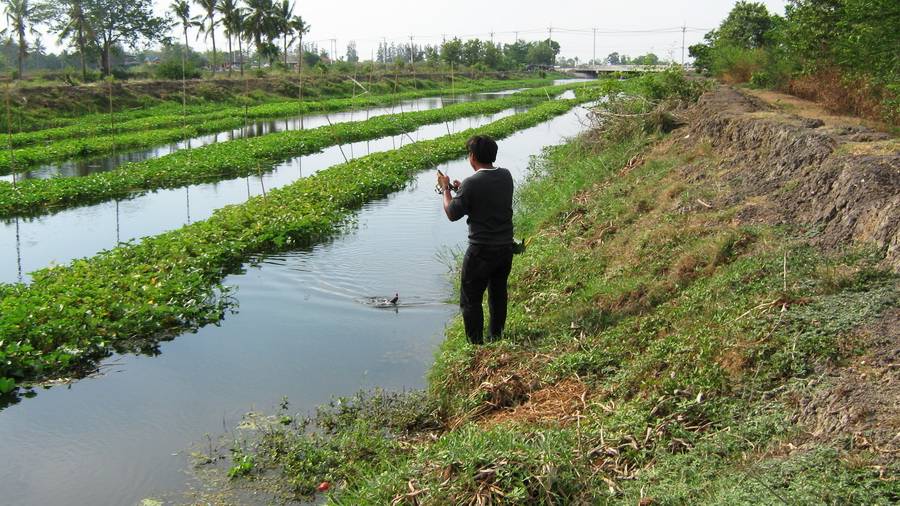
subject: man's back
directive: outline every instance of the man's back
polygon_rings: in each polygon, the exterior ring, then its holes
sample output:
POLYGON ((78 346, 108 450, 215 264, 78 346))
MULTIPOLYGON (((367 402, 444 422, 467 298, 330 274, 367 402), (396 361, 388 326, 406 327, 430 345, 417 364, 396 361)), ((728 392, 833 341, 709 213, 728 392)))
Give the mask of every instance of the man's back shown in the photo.
POLYGON ((454 222, 466 214, 469 231, 469 243, 480 245, 511 245, 513 241, 512 205, 513 195, 513 180, 509 170, 499 168, 482 168, 464 181, 448 209, 448 214, 454 222))

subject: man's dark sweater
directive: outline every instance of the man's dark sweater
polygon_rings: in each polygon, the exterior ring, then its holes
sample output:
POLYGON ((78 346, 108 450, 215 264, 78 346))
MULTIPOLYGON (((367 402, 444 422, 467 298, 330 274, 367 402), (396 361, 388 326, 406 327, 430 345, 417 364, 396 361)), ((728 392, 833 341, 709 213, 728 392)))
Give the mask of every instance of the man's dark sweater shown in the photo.
POLYGON ((448 206, 448 216, 452 221, 456 221, 468 215, 467 223, 469 231, 469 243, 475 245, 505 246, 513 244, 512 202, 513 196, 513 180, 509 171, 502 168, 483 168, 462 182, 459 190, 448 206))

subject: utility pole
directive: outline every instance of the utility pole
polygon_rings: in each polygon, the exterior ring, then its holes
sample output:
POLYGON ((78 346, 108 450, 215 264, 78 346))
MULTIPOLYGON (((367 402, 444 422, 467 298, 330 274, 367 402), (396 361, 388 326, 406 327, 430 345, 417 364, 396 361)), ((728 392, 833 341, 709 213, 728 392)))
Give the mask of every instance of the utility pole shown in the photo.
MULTIPOLYGON (((553 30, 552 25, 548 28, 548 44, 552 54, 552 32, 553 30)), ((555 67, 556 62, 555 59, 555 53, 552 58, 551 65, 551 70, 554 66, 555 67)))
POLYGON ((492 28, 492 32, 491 30, 490 35, 491 44, 493 45, 494 43, 494 33, 495 33, 492 28))
POLYGON ((385 72, 387 69, 387 63, 388 59, 387 46, 386 37, 382 37, 384 49, 382 54, 383 56, 383 61, 385 72))
POLYGON ((519 38, 518 36, 519 32, 517 31, 515 31, 514 34, 514 43, 517 43, 519 38))
POLYGON ((410 58, 410 64, 414 66, 414 48, 413 43, 414 37, 415 36, 411 35, 409 36, 410 42, 409 50, 410 58))
POLYGON ((684 66, 685 62, 685 41, 686 23, 684 23, 682 29, 682 37, 681 58, 681 65, 684 66))
POLYGON ((593 28, 593 48, 592 65, 596 65, 596 42, 597 28, 593 28))

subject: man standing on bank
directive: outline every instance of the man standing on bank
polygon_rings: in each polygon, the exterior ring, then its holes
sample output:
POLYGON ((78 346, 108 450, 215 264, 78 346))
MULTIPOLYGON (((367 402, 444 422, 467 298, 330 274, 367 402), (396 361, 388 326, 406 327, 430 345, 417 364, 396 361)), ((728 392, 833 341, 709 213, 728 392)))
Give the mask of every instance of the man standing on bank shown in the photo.
POLYGON ((444 211, 450 220, 456 221, 467 215, 469 245, 464 258, 462 267, 460 304, 467 337, 472 344, 483 344, 484 319, 482 305, 483 293, 488 289, 488 302, 490 314, 490 339, 499 339, 504 328, 507 312, 507 281, 511 268, 514 242, 512 216, 513 180, 509 170, 493 166, 498 150, 496 142, 488 136, 475 135, 467 141, 468 160, 475 173, 463 182, 454 181, 452 187, 448 177, 438 171, 438 187, 442 190, 444 211), (458 190, 454 198, 450 193, 451 187, 458 190))

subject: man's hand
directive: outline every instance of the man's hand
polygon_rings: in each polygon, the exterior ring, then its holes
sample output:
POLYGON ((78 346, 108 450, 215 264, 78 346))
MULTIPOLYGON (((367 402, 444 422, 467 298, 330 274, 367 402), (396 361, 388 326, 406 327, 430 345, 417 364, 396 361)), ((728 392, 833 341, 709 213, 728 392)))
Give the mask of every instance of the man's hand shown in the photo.
MULTIPOLYGON (((440 188, 445 191, 445 192, 449 190, 450 186, 450 181, 449 176, 444 175, 440 170, 437 173, 437 183, 440 188)), ((459 182, 454 182, 457 183, 459 182)))
POLYGON ((459 190, 461 183, 459 180, 454 180, 451 186, 455 191, 459 191, 459 190))

